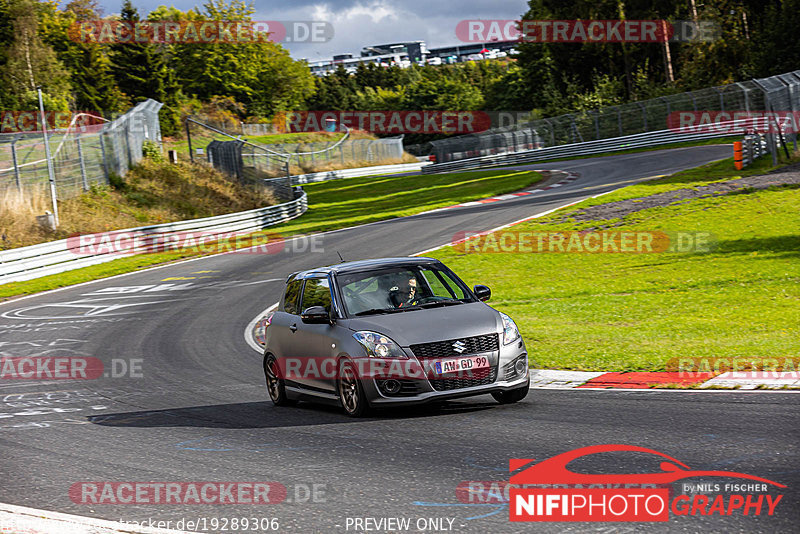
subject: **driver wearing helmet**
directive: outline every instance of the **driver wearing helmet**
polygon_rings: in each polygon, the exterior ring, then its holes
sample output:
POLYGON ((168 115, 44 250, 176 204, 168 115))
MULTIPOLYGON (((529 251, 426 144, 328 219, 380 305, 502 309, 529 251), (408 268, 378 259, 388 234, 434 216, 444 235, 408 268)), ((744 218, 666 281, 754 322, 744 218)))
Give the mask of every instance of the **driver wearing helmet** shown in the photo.
POLYGON ((403 278, 395 285, 390 290, 390 299, 396 308, 405 307, 411 305, 414 301, 418 299, 417 288, 417 279, 413 275, 407 278, 403 278))

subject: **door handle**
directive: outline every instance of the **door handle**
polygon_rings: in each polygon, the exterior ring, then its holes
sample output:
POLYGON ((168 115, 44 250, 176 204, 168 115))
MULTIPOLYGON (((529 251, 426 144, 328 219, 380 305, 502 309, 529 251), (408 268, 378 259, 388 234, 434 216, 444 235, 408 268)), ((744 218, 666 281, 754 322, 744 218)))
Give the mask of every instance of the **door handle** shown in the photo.
POLYGON ((288 328, 293 332, 295 332, 297 330, 297 326, 296 323, 294 324, 293 324, 288 328))

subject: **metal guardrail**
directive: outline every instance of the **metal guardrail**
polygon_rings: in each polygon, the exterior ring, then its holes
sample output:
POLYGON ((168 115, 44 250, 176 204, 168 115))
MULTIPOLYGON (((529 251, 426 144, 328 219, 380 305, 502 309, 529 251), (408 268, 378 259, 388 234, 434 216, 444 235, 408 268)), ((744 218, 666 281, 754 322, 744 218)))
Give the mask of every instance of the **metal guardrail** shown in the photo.
POLYGON ((768 153, 777 151, 777 147, 771 147, 769 143, 774 140, 774 136, 771 140, 759 133, 754 133, 745 135, 742 141, 737 141, 733 143, 734 153, 734 164, 736 169, 740 170, 754 162, 758 158, 768 153))
POLYGON ((212 238, 235 232, 243 234, 256 231, 297 217, 306 212, 308 206, 306 193, 300 189, 295 199, 282 204, 219 216, 106 232, 110 236, 126 235, 130 248, 118 246, 113 250, 90 254, 82 253, 76 238, 67 239, 0 252, 0 284, 27 280, 111 261, 127 255, 133 255, 141 251, 142 241, 149 248, 157 249, 166 246, 182 233, 193 232, 202 232, 202 236, 212 238))
MULTIPOLYGON (((291 176, 293 186, 345 178, 361 177, 386 174, 419 171, 425 166, 431 164, 429 161, 415 163, 387 165, 335 170, 291 176)), ((266 183, 285 181, 284 177, 279 178, 265 179, 266 183)))
POLYGON ((745 119, 738 121, 720 122, 708 131, 693 133, 681 133, 671 130, 654 131, 626 136, 550 147, 513 153, 495 154, 429 165, 421 169, 424 174, 478 168, 487 166, 528 163, 561 158, 569 158, 641 148, 726 137, 745 134, 750 123, 745 119))

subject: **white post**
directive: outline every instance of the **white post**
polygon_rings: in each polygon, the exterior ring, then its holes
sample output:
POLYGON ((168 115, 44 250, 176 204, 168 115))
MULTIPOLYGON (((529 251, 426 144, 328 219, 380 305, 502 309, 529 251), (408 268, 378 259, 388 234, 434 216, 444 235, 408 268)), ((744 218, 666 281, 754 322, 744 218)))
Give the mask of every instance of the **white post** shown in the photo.
POLYGON ((49 179, 49 183, 54 217, 54 229, 58 227, 59 223, 55 177, 47 133, 47 128, 42 96, 41 88, 37 86, 39 104, 42 124, 49 179))

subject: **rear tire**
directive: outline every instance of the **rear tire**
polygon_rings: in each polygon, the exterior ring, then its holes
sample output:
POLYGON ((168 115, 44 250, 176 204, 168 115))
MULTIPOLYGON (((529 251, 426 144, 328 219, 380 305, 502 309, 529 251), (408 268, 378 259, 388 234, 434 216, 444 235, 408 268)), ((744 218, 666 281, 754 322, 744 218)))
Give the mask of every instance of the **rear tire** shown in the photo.
POLYGON ((501 404, 510 404, 518 402, 524 399, 528 394, 530 387, 528 380, 524 386, 506 391, 501 391, 490 393, 496 401, 501 404))
POLYGON ((280 368, 275 357, 270 354, 264 358, 264 368, 267 390, 270 398, 275 406, 292 406, 298 402, 288 398, 285 388, 285 382, 281 377, 280 368))
POLYGON ((370 409, 360 380, 355 367, 351 362, 345 360, 340 364, 339 371, 339 376, 337 387, 340 402, 346 414, 352 417, 362 417, 368 414, 370 409))

